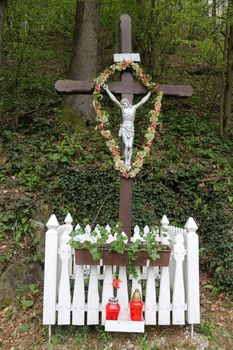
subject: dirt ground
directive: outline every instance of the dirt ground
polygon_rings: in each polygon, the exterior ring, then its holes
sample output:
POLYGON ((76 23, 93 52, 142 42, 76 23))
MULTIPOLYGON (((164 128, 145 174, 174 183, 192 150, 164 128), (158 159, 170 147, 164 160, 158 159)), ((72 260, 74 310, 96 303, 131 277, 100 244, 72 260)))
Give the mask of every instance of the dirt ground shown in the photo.
POLYGON ((228 350, 233 349, 233 312, 232 303, 225 295, 215 295, 211 289, 205 287, 209 282, 202 278, 201 285, 201 324, 195 326, 194 338, 190 337, 190 326, 154 326, 146 327, 146 332, 143 334, 105 333, 103 327, 92 327, 56 326, 52 327, 52 343, 48 345, 48 327, 42 326, 42 287, 34 285, 26 294, 22 292, 18 295, 14 303, 0 311, 0 348, 6 350, 43 350, 47 349, 66 350, 92 349, 99 350, 105 349, 120 350, 134 349, 151 350, 158 350, 162 349, 179 350, 185 349, 192 350, 212 349, 221 350, 228 350))

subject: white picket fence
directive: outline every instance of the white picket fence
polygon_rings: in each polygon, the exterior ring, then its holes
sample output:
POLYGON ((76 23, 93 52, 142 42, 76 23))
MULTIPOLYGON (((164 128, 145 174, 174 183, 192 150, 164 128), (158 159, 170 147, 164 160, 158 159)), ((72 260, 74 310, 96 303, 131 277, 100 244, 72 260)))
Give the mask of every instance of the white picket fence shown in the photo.
MULTIPOLYGON (((141 292, 143 284, 144 312, 144 325, 182 325, 186 322, 191 325, 200 323, 199 278, 199 254, 197 228, 195 221, 190 216, 184 228, 170 226, 168 220, 165 215, 161 221, 160 232, 168 233, 157 238, 166 245, 169 239, 171 241, 172 251, 169 267, 156 267, 150 266, 136 267, 138 274, 137 279, 127 275, 125 266, 119 266, 119 277, 122 282, 117 292, 121 309, 122 318, 126 319, 129 311, 129 301, 132 293, 137 287, 141 292)), ((44 288, 43 315, 43 324, 51 326, 55 324, 62 325, 90 325, 105 324, 105 306, 113 293, 112 281, 113 275, 116 270, 116 266, 104 266, 98 265, 84 266, 75 264, 74 252, 68 243, 73 228, 71 216, 68 214, 63 225, 59 225, 56 216, 52 215, 47 224, 45 255, 44 288)), ((138 235, 139 229, 137 225, 134 230, 134 235, 138 235)), ((149 229, 147 225, 144 230, 145 235, 149 229)), ((90 226, 86 226, 86 230, 90 230, 90 226)))

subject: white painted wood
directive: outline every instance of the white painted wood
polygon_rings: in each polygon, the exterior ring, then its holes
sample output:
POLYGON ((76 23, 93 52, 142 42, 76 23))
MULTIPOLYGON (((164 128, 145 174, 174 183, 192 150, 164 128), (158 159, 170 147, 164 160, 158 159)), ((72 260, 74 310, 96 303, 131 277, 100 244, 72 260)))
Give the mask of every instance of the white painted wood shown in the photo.
POLYGON ((106 224, 105 229, 110 235, 111 231, 111 227, 108 225, 107 226, 106 224))
POLYGON ((105 266, 104 278, 103 282, 102 301, 102 314, 101 321, 103 326, 105 324, 106 316, 106 304, 108 303, 109 297, 110 299, 113 295, 113 287, 112 285, 113 281, 112 266, 105 266))
POLYGON ((138 53, 123 53, 119 54, 114 54, 114 62, 121 62, 125 60, 125 61, 129 61, 130 60, 136 62, 140 62, 140 54, 138 53))
POLYGON ((161 267, 160 289, 159 292, 159 303, 158 307, 159 311, 158 324, 161 325, 169 325, 170 323, 170 288, 169 271, 168 267, 161 267))
POLYGON ((59 224, 55 215, 53 214, 50 218, 47 224, 48 231, 46 232, 45 245, 45 256, 44 279, 44 284, 43 307, 43 325, 54 325, 56 322, 56 309, 57 287, 57 270, 58 248, 58 238, 57 229, 59 224))
POLYGON ((67 224, 72 224, 73 220, 73 219, 70 213, 68 213, 64 221, 66 225, 67 224))
MULTIPOLYGON (((119 331, 123 328, 125 332, 131 327, 129 322, 133 322, 134 332, 136 323, 128 320, 129 308, 128 283, 132 283, 130 294, 136 289, 142 290, 139 280, 132 277, 127 278, 126 267, 119 267, 119 278, 123 281, 117 291, 117 295, 121 306, 120 323, 116 325, 118 321, 105 321, 105 307, 109 299, 113 294, 112 282, 113 276, 113 269, 116 273, 116 267, 108 266, 76 266, 74 262, 74 253, 67 243, 69 239, 68 235, 72 230, 72 217, 68 214, 63 225, 59 225, 54 215, 47 224, 48 229, 46 236, 45 281, 44 298, 43 323, 49 325, 56 323, 56 304, 58 313, 58 324, 70 324, 71 311, 72 309, 72 325, 85 325, 85 314, 87 310, 87 324, 99 324, 99 312, 102 312, 101 323, 113 322, 109 331, 119 331), (74 285, 73 300, 71 309, 70 281, 74 277, 74 285), (89 284, 88 291, 85 297, 84 279, 89 277, 89 284), (98 290, 99 284, 103 284, 101 302, 98 290), (87 296, 87 304, 84 303, 87 296), (84 269, 87 276, 84 276, 84 269)), ((146 279, 146 292, 144 310, 146 324, 156 325, 156 313, 158 310, 158 324, 163 325, 170 324, 171 309, 172 311, 172 324, 184 324, 184 317, 186 313, 187 322, 191 324, 200 323, 199 285, 198 237, 196 233, 197 227, 193 219, 189 219, 184 229, 169 225, 167 218, 163 216, 160 232, 165 227, 167 235, 159 238, 163 244, 167 244, 170 238, 172 242, 172 255, 169 267, 136 267, 140 279, 146 279), (160 285, 158 305, 156 303, 156 284, 159 280, 160 285), (171 302, 170 287, 174 288, 171 302)), ((90 240, 91 228, 89 224, 85 228, 85 234, 79 237, 80 241, 90 240)), ((135 226, 132 241, 136 239, 143 239, 140 235, 140 228, 135 226)), ((111 234, 111 227, 107 224, 106 229, 109 233, 110 243, 114 238, 111 234)), ((144 237, 149 231, 149 227, 145 226, 143 230, 144 237)), ((94 229, 98 234, 98 226, 94 229)), ((81 228, 77 224, 76 229, 81 228)))
POLYGON ((175 241, 174 250, 174 258, 176 262, 175 273, 174 283, 173 298, 172 322, 174 325, 181 324, 179 325, 185 324, 185 295, 184 291, 183 268, 183 264, 185 253, 184 241, 183 236, 179 233, 176 237, 175 241))
POLYGON ((79 265, 76 265, 75 270, 75 279, 73 296, 72 309, 72 324, 75 325, 84 325, 85 323, 85 292, 84 279, 84 275, 83 266, 79 265))
POLYGON ((133 242, 133 243, 137 241, 138 240, 142 242, 143 242, 144 239, 143 238, 140 234, 140 229, 138 225, 136 227, 135 225, 134 232, 134 233, 132 237, 131 238, 131 242, 133 242))
POLYGON ((133 277, 132 276, 132 281, 131 296, 131 298, 133 294, 135 290, 135 289, 139 289, 139 290, 142 295, 142 290, 140 280, 141 282, 141 276, 140 267, 138 266, 136 266, 135 269, 136 272, 138 277, 137 278, 133 277))
POLYGON ((117 291, 117 297, 119 298, 119 302, 121 309, 123 312, 128 310, 129 306, 128 286, 127 279, 126 266, 120 266, 119 269, 119 278, 122 282, 120 283, 120 287, 117 291))
POLYGON ((146 287, 146 293, 144 309, 145 313, 145 324, 148 325, 156 325, 156 287, 155 282, 154 267, 150 266, 152 267, 148 267, 148 271, 146 287))
POLYGON ((61 260, 61 273, 59 286, 58 299, 58 325, 66 325, 70 324, 71 301, 70 286, 70 282, 69 263, 71 259, 71 248, 68 243, 70 239, 69 232, 68 230, 63 233, 62 238, 62 242, 60 248, 60 252, 59 256, 61 260))
POLYGON ((193 324, 200 323, 200 301, 199 278, 199 247, 198 236, 196 233, 198 227, 192 217, 190 217, 187 222, 185 226, 187 231, 186 240, 186 248, 187 252, 186 259, 186 289, 187 311, 187 323, 193 324))
MULTIPOLYGON (((68 213, 64 221, 66 225, 66 230, 68 231, 69 235, 72 233, 73 229, 73 224, 72 226, 73 220, 73 219, 70 213, 68 213)), ((74 272, 74 263, 73 265, 74 260, 72 257, 69 261, 69 275, 72 276, 74 272)), ((73 255, 73 252, 74 250, 72 248, 71 253, 73 258, 74 253, 73 255)), ((69 239, 70 241, 70 238, 69 239)))
POLYGON ((169 243, 169 231, 168 227, 169 225, 169 221, 165 214, 160 223, 161 223, 160 232, 161 240, 162 244, 168 245, 169 243))
POLYGON ((139 321, 121 320, 113 321, 107 320, 105 324, 105 331, 110 332, 118 332, 137 333, 144 333, 144 321, 139 321))
POLYGON ((148 225, 146 225, 143 230, 145 236, 146 235, 148 234, 150 230, 148 225))
POLYGON ((88 289, 87 306, 87 324, 90 325, 99 324, 99 302, 98 281, 98 277, 97 266, 91 264, 90 269, 90 276, 88 289))

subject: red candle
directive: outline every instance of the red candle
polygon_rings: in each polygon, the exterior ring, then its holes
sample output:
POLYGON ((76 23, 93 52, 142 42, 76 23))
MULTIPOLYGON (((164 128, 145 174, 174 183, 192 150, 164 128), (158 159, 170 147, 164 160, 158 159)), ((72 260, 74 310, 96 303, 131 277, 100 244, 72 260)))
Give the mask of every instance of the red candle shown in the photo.
POLYGON ((141 295, 138 289, 137 288, 133 294, 132 299, 130 302, 130 317, 132 321, 141 321, 142 319, 142 315, 143 303, 141 299, 141 295))
POLYGON ((120 310, 120 306, 118 302, 118 298, 114 297, 110 298, 108 303, 106 305, 106 320, 117 320, 119 315, 120 310))

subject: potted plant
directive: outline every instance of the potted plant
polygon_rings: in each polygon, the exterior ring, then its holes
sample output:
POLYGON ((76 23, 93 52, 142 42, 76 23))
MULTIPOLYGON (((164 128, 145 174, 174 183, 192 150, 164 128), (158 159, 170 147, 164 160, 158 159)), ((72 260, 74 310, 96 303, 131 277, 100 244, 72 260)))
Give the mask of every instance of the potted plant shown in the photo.
POLYGON ((76 264, 81 265, 94 265, 99 264, 101 258, 103 260, 103 264, 106 265, 127 266, 127 271, 135 276, 135 266, 144 266, 148 264, 151 266, 168 266, 170 258, 171 250, 169 246, 160 243, 161 238, 158 237, 158 228, 154 227, 147 233, 139 232, 132 237, 131 242, 128 242, 128 238, 122 230, 122 226, 118 223, 113 227, 109 230, 99 225, 98 224, 93 231, 88 226, 85 230, 81 227, 74 231, 71 235, 70 245, 75 249, 76 264))

